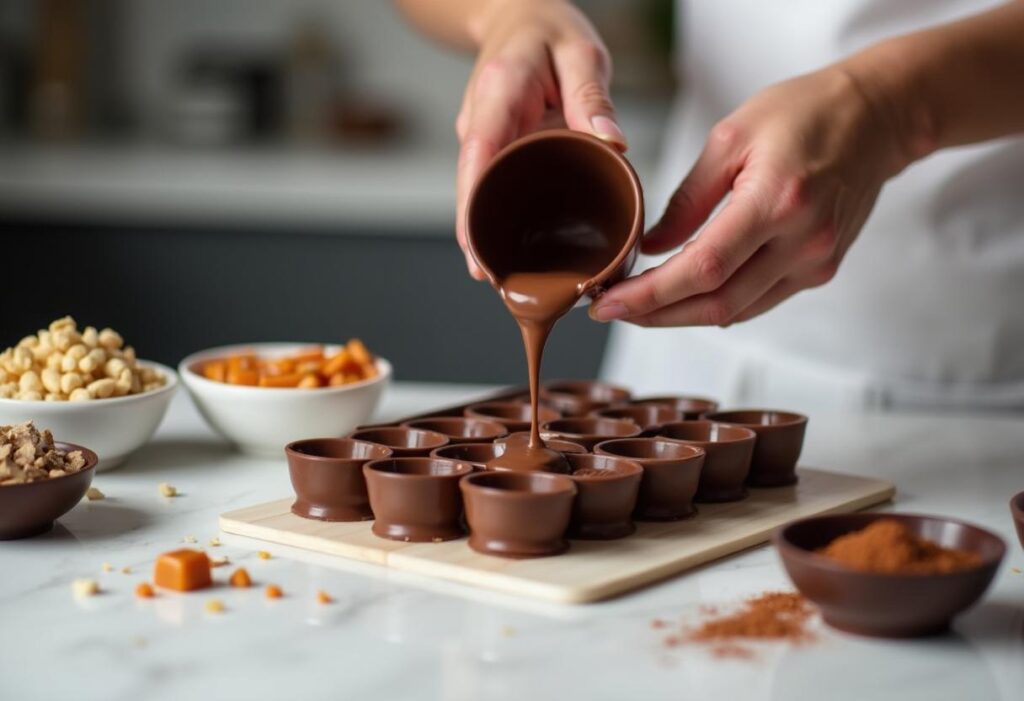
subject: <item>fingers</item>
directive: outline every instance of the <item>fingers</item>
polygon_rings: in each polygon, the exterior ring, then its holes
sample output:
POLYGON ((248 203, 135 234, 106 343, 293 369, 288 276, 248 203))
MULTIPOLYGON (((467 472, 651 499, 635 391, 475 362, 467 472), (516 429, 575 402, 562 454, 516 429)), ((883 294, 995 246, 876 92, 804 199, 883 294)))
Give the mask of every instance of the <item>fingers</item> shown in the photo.
POLYGON ((710 293, 718 289, 770 238, 770 232, 760 205, 755 197, 740 193, 735 195, 722 211, 714 217, 701 235, 660 266, 615 285, 597 301, 591 309, 591 317, 599 321, 608 321, 613 319, 643 317, 659 309, 695 295, 710 293))
POLYGON ((642 245, 643 252, 653 254, 662 253, 680 245, 691 237, 707 219, 732 187, 733 181, 740 169, 742 156, 737 133, 731 126, 719 124, 712 132, 701 154, 671 198, 661 218, 645 236, 642 245))
MULTIPOLYGON (((476 279, 483 279, 484 275, 469 252, 466 228, 466 208, 472 187, 486 166, 498 151, 517 136, 531 97, 530 72, 513 62, 495 60, 482 65, 467 91, 467 99, 457 121, 457 129, 460 133, 461 143, 456 182, 456 231, 458 243, 463 251, 471 275, 476 279)), ((527 117, 539 119, 542 113, 535 110, 527 117)))
POLYGON ((612 144, 624 152, 627 147, 626 139, 615 118, 614 108, 609 96, 610 60, 605 49, 600 42, 580 41, 560 43, 551 48, 552 60, 558 80, 565 119, 569 128, 592 134, 612 144))
POLYGON ((644 326, 692 326, 703 325, 726 326, 736 320, 737 316, 771 289, 779 280, 791 264, 792 252, 769 243, 758 250, 727 282, 714 292, 693 296, 655 310, 647 314, 630 318, 629 322, 644 326))
POLYGON ((765 313, 799 292, 821 286, 832 280, 837 273, 838 263, 830 261, 814 267, 813 269, 786 277, 780 280, 762 296, 733 318, 732 323, 744 322, 765 313))

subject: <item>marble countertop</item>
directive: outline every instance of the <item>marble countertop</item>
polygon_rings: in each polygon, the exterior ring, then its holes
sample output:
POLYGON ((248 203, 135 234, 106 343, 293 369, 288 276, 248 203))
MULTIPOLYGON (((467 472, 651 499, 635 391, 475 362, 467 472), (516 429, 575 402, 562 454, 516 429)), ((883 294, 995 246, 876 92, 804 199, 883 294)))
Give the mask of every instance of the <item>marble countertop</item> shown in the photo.
MULTIPOLYGON (((97 475, 94 483, 108 498, 78 505, 47 536, 0 544, 0 699, 101 699, 105 701, 181 699, 327 699, 483 701, 534 699, 873 699, 1020 699, 1024 683, 1024 554, 1013 534, 1006 502, 1024 486, 1024 418, 903 415, 813 416, 803 463, 888 478, 898 486, 897 509, 959 516, 1001 533, 1010 545, 1006 562, 984 601, 958 620, 949 636, 913 641, 871 641, 822 628, 814 645, 758 645, 754 659, 718 659, 699 647, 667 648, 651 620, 696 621, 702 605, 735 602, 752 593, 790 587, 773 550, 762 546, 622 598, 585 607, 540 604, 272 545, 270 560, 256 558, 260 543, 217 533, 217 514, 290 494, 284 460, 256 460, 233 453, 205 427, 184 394, 178 395, 156 438, 116 471, 97 475), (187 535, 205 547, 213 536, 224 543, 207 551, 248 569, 257 583, 277 582, 285 592, 283 600, 267 601, 259 588, 135 599, 134 584, 150 577, 154 555, 182 544, 187 535), (104 593, 84 600, 71 596, 72 579, 96 577, 104 593), (175 484, 182 496, 169 500, 158 495, 159 482, 175 484), (210 597, 222 598, 227 610, 218 616, 203 610, 210 597), (317 590, 328 591, 336 601, 326 606, 314 600, 317 590)), ((384 420, 475 396, 488 388, 397 384, 379 413, 384 420)))

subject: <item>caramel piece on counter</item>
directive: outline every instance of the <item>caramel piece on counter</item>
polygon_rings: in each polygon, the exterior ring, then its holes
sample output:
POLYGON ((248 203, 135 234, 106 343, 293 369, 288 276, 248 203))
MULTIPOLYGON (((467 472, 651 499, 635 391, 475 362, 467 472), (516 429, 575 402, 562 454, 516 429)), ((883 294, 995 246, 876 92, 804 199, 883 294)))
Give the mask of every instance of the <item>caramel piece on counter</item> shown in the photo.
POLYGON ((212 583, 209 560, 206 554, 200 551, 189 549, 180 549, 162 554, 157 560, 154 575, 154 581, 157 586, 178 591, 190 591, 209 587, 212 583))
POLYGON ((229 584, 234 587, 243 588, 248 588, 252 584, 251 579, 247 571, 243 568, 237 568, 232 574, 229 579, 229 584))
POLYGON ((266 598, 271 599, 278 599, 283 596, 283 592, 281 588, 277 585, 269 584, 265 589, 265 594, 266 598))
POLYGON ((151 585, 146 582, 140 582, 135 589, 135 593, 138 598, 154 598, 154 591, 151 585))
POLYGON ((322 590, 317 592, 317 599, 318 603, 323 604, 329 604, 333 602, 333 598, 326 592, 322 590))

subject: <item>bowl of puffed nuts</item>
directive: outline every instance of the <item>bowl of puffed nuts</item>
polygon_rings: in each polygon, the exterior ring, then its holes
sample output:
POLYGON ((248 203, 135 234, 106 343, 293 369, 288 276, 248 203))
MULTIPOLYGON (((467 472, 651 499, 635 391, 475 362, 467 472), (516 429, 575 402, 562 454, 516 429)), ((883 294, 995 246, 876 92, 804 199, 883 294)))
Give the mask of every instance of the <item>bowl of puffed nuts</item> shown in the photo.
POLYGON ((73 508, 88 491, 97 462, 97 456, 93 451, 78 445, 55 441, 50 430, 40 430, 30 421, 15 425, 0 425, 0 541, 29 537, 49 531, 55 520, 73 508))
POLYGON ((120 334, 109 328, 99 330, 90 326, 80 330, 73 318, 63 317, 0 353, 0 425, 35 421, 71 443, 89 445, 99 457, 97 472, 117 466, 131 453, 149 440, 164 417, 178 382, 175 370, 157 363, 138 359, 132 346, 126 345, 120 334))

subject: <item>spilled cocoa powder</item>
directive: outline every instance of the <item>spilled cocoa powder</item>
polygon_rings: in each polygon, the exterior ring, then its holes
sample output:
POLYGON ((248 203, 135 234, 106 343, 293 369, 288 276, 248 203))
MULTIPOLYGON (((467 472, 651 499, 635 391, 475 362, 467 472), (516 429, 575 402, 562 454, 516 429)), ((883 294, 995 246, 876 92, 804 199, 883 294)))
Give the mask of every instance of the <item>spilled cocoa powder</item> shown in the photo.
POLYGON ((866 572, 889 574, 943 574, 974 568, 982 563, 980 556, 973 552, 943 547, 929 540, 916 535, 905 524, 893 519, 880 519, 860 530, 838 537, 817 552, 853 569, 866 572))
MULTIPOLYGON (((710 617, 695 628, 685 627, 673 634, 666 636, 663 642, 666 647, 673 648, 691 643, 708 645, 712 654, 717 657, 747 659, 755 658, 755 651, 745 643, 756 641, 782 641, 794 644, 801 644, 813 641, 816 635, 807 628, 816 611, 815 607, 802 596, 794 592, 767 592, 745 600, 739 609, 722 615, 716 607, 703 608, 701 612, 710 617)), ((656 618, 651 624, 652 628, 661 629, 669 627, 665 621, 656 618)))

